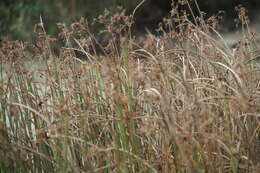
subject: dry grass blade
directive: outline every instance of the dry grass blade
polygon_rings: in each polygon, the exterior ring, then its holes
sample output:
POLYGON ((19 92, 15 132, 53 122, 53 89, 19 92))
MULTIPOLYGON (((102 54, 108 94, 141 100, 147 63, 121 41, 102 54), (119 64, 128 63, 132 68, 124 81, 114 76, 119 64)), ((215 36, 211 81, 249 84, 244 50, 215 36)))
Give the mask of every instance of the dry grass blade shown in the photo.
POLYGON ((26 105, 24 105, 20 103, 9 102, 8 104, 11 105, 17 106, 23 108, 24 108, 34 113, 38 116, 43 120, 44 120, 44 123, 45 121, 50 128, 51 125, 51 121, 46 117, 45 116, 34 109, 26 105))

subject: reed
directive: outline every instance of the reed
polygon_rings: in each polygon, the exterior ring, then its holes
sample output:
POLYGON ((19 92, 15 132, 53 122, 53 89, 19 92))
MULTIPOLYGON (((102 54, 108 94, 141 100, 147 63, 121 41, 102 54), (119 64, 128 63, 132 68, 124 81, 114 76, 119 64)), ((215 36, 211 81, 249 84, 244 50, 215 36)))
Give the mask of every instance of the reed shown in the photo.
MULTIPOLYGON (((35 44, 4 40, 0 48, 0 56, 1 62, 0 77, 0 172, 173 172, 177 173, 188 172, 259 172, 260 154, 259 120, 260 112, 260 75, 259 66, 256 61, 260 53, 256 35, 250 33, 244 16, 239 17, 245 32, 241 41, 237 44, 235 53, 225 42, 215 27, 220 18, 216 15, 206 20, 202 14, 196 20, 195 24, 188 19, 187 14, 177 12, 179 4, 175 4, 171 14, 158 29, 159 37, 147 32, 139 45, 131 32, 134 16, 126 16, 123 11, 115 14, 107 12, 96 20, 105 26, 105 31, 111 38, 106 45, 101 45, 89 30, 86 22, 83 18, 69 28, 62 24, 58 24, 61 31, 58 39, 63 40, 63 46, 55 54, 52 46, 56 41, 45 32, 43 22, 36 26, 37 40, 35 44), (39 66, 33 68, 27 61, 34 63, 40 62, 39 66)), ((241 6, 239 12, 244 13, 241 6)))

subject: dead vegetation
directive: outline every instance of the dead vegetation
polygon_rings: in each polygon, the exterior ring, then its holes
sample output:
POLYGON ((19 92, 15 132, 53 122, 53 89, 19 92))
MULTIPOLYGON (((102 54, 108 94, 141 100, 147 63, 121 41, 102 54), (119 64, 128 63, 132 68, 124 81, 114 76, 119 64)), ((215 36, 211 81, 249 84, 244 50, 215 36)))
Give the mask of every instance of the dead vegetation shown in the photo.
MULTIPOLYGON (((243 39, 237 44, 235 51, 227 45, 215 29, 220 18, 216 16, 206 20, 202 15, 197 18, 195 23, 190 22, 185 12, 179 13, 177 9, 180 4, 175 4, 170 16, 158 29, 159 35, 147 34, 140 45, 136 45, 135 37, 131 34, 132 16, 126 16, 123 12, 112 14, 107 11, 105 15, 98 18, 112 38, 105 45, 101 45, 90 32, 86 21, 82 19, 68 28, 62 24, 58 24, 61 30, 60 37, 64 42, 58 53, 54 53, 52 46, 55 39, 50 38, 44 30, 44 24, 40 23, 35 29, 39 39, 34 44, 3 40, 0 50, 1 65, 0 84, 0 172, 177 172, 260 172, 260 150, 259 122, 260 112, 260 73, 257 61, 259 50, 255 34, 247 32, 247 22, 242 16, 238 16, 245 31, 243 39), (40 62, 39 68, 31 68, 25 61, 40 62), (80 52, 85 59, 80 59, 75 52, 80 52), (102 52, 100 55, 96 50, 97 45, 102 52)), ((237 10, 243 13, 243 8, 237 10)), ((188 1, 183 1, 185 6, 188 1)))

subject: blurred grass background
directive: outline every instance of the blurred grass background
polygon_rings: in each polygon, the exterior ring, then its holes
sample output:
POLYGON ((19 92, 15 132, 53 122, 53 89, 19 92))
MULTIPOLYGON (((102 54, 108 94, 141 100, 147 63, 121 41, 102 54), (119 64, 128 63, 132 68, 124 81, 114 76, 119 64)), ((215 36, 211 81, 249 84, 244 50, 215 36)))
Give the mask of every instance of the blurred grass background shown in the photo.
MULTIPOLYGON (((15 39, 24 40, 31 39, 34 25, 40 22, 40 16, 42 16, 47 32, 52 35, 57 33, 56 23, 60 22, 68 24, 79 19, 82 15, 89 20, 90 24, 93 19, 103 12, 105 8, 112 10, 119 6, 126 8, 128 13, 132 12, 134 8, 142 0, 64 0, 60 0, 53 2, 53 0, 0 0, 0 36, 7 36, 11 39, 15 39)), ((147 0, 142 6, 142 10, 138 10, 136 17, 136 23, 139 28, 152 27, 156 25, 164 17, 168 15, 171 8, 170 3, 171 5, 172 0, 147 0)), ((248 1, 240 0, 196 0, 200 6, 201 10, 206 12, 210 15, 217 13, 218 10, 226 10, 225 18, 234 20, 235 11, 233 10, 236 5, 241 4, 247 8, 250 13, 251 17, 254 16, 255 11, 260 7, 260 0, 252 0, 248 1)))

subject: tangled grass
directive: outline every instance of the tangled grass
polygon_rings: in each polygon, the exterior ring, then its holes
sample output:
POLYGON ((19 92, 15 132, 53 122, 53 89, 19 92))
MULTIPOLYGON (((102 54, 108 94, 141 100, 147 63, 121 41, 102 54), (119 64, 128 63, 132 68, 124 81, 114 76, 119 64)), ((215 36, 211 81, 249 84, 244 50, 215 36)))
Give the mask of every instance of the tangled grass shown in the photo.
POLYGON ((176 12, 177 4, 173 9, 170 17, 158 28, 159 36, 147 33, 139 44, 131 33, 133 18, 122 13, 111 14, 107 12, 98 18, 99 22, 105 25, 106 31, 110 38, 105 46, 99 43, 89 30, 86 21, 82 19, 68 28, 62 24, 58 24, 61 31, 59 39, 64 41, 63 47, 55 51, 54 45, 55 39, 49 37, 44 30, 43 22, 36 26, 37 43, 33 44, 6 40, 1 44, 0 53, 1 62, 0 77, 0 172, 177 172, 258 172, 260 168, 260 71, 257 62, 259 47, 256 34, 250 33, 244 16, 240 16, 244 32, 243 38, 236 46, 235 51, 227 45, 215 28, 219 18, 213 17, 207 20, 202 15, 193 23, 189 21, 185 13, 181 14, 176 12), (35 63, 40 64, 35 68, 31 65, 35 63))

